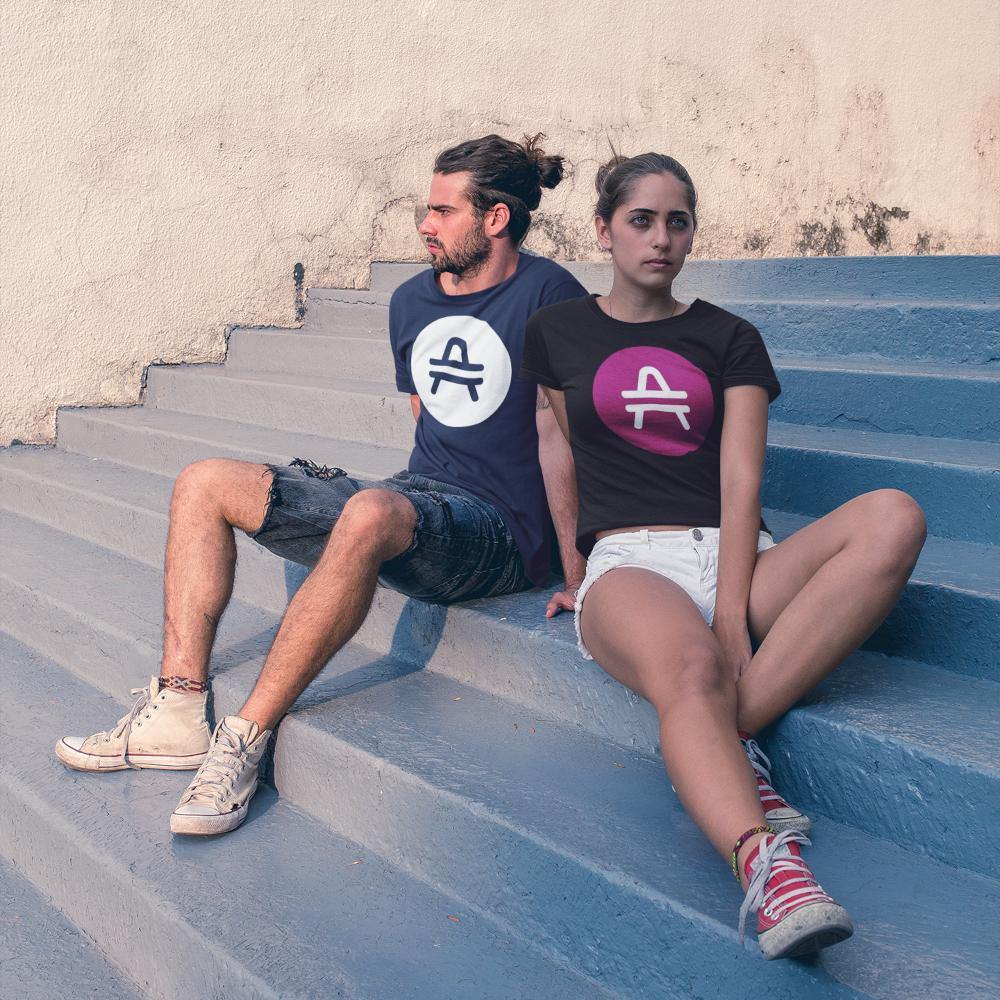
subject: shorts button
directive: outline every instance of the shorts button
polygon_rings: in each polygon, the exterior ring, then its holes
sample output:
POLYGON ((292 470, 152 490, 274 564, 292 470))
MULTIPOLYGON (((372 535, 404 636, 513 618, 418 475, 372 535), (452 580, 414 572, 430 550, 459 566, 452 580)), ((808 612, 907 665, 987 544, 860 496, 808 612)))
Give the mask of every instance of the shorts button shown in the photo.
POLYGON ((703 534, 700 529, 696 528, 692 532, 692 536, 694 540, 699 541, 703 540, 703 534))

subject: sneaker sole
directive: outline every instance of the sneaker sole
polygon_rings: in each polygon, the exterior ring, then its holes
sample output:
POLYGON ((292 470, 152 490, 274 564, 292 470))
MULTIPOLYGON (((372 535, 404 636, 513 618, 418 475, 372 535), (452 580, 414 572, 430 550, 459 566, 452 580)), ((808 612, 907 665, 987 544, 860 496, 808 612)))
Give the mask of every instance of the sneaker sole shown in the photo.
MULTIPOLYGON (((120 763, 119 759, 79 751, 60 739, 55 746, 55 754, 63 764, 75 770, 90 772, 110 772, 130 769, 130 765, 120 763)), ((190 770, 199 768, 207 756, 207 751, 199 754, 179 756, 173 755, 129 755, 131 768, 177 770, 190 770)))
POLYGON ((172 813, 170 819, 170 829, 173 834, 196 836, 209 836, 227 833, 241 825, 247 816, 250 802, 256 790, 256 784, 245 803, 237 809, 231 812, 219 815, 191 815, 172 813))
POLYGON ((845 940, 853 934, 853 925, 845 909, 837 904, 819 902, 804 906, 790 914, 774 927, 758 936, 758 944, 764 957, 769 960, 795 957, 815 952, 845 940))
POLYGON ((808 816, 800 815, 799 816, 776 819, 770 819, 765 816, 766 821, 777 834, 788 830, 793 830, 805 834, 809 834, 811 827, 811 821, 808 816))
MULTIPOLYGON (((793 830, 805 834, 809 834, 811 827, 811 821, 808 816, 801 814, 791 817, 773 819, 768 817, 765 812, 765 821, 777 834, 789 830, 793 830)), ((671 784, 671 789, 676 794, 676 788, 671 784)))

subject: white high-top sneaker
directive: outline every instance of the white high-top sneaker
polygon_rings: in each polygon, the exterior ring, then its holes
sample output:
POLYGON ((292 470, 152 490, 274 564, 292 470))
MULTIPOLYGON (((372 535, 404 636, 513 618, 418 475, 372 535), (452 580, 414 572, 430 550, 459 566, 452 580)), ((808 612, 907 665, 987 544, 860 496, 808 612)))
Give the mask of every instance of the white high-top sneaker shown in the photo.
POLYGON ((239 826, 246 817, 250 801, 258 787, 258 765, 271 734, 270 730, 260 731, 257 724, 238 716, 226 716, 217 725, 208 754, 195 777, 182 796, 170 819, 170 829, 174 834, 209 835, 227 832, 239 826))
POLYGON ((207 693, 197 694, 160 689, 158 679, 153 676, 148 687, 132 689, 131 694, 138 697, 130 712, 119 720, 111 731, 97 733, 88 737, 63 737, 55 744, 55 753, 64 764, 78 771, 112 771, 133 768, 152 768, 178 770, 198 768, 205 759, 211 736, 206 719, 207 693))

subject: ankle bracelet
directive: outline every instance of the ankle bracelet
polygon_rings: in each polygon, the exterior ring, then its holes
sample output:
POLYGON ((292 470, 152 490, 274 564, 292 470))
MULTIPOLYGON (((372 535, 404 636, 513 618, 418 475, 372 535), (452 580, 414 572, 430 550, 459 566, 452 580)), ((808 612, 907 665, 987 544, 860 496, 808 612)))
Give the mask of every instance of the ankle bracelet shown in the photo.
POLYGON ((733 873, 735 878, 740 881, 738 862, 738 855, 741 849, 750 838, 759 833, 775 833, 774 829, 768 825, 758 825, 744 832, 737 840, 731 856, 731 864, 733 873))
POLYGON ((205 693, 209 687, 209 681, 201 681, 186 677, 180 676, 161 676, 159 679, 159 685, 160 689, 167 689, 181 692, 194 693, 205 693))

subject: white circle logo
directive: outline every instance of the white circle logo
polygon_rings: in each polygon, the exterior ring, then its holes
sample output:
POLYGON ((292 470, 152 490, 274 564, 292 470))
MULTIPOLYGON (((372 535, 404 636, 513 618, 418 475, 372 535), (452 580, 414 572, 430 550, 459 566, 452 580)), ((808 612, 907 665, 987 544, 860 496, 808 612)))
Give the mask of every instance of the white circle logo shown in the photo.
POLYGON ((511 383, 512 369, 510 356, 501 339, 489 324, 472 316, 444 316, 427 325, 415 339, 410 356, 411 374, 422 404, 439 422, 452 427, 467 427, 481 423, 494 413, 506 397, 511 383))

